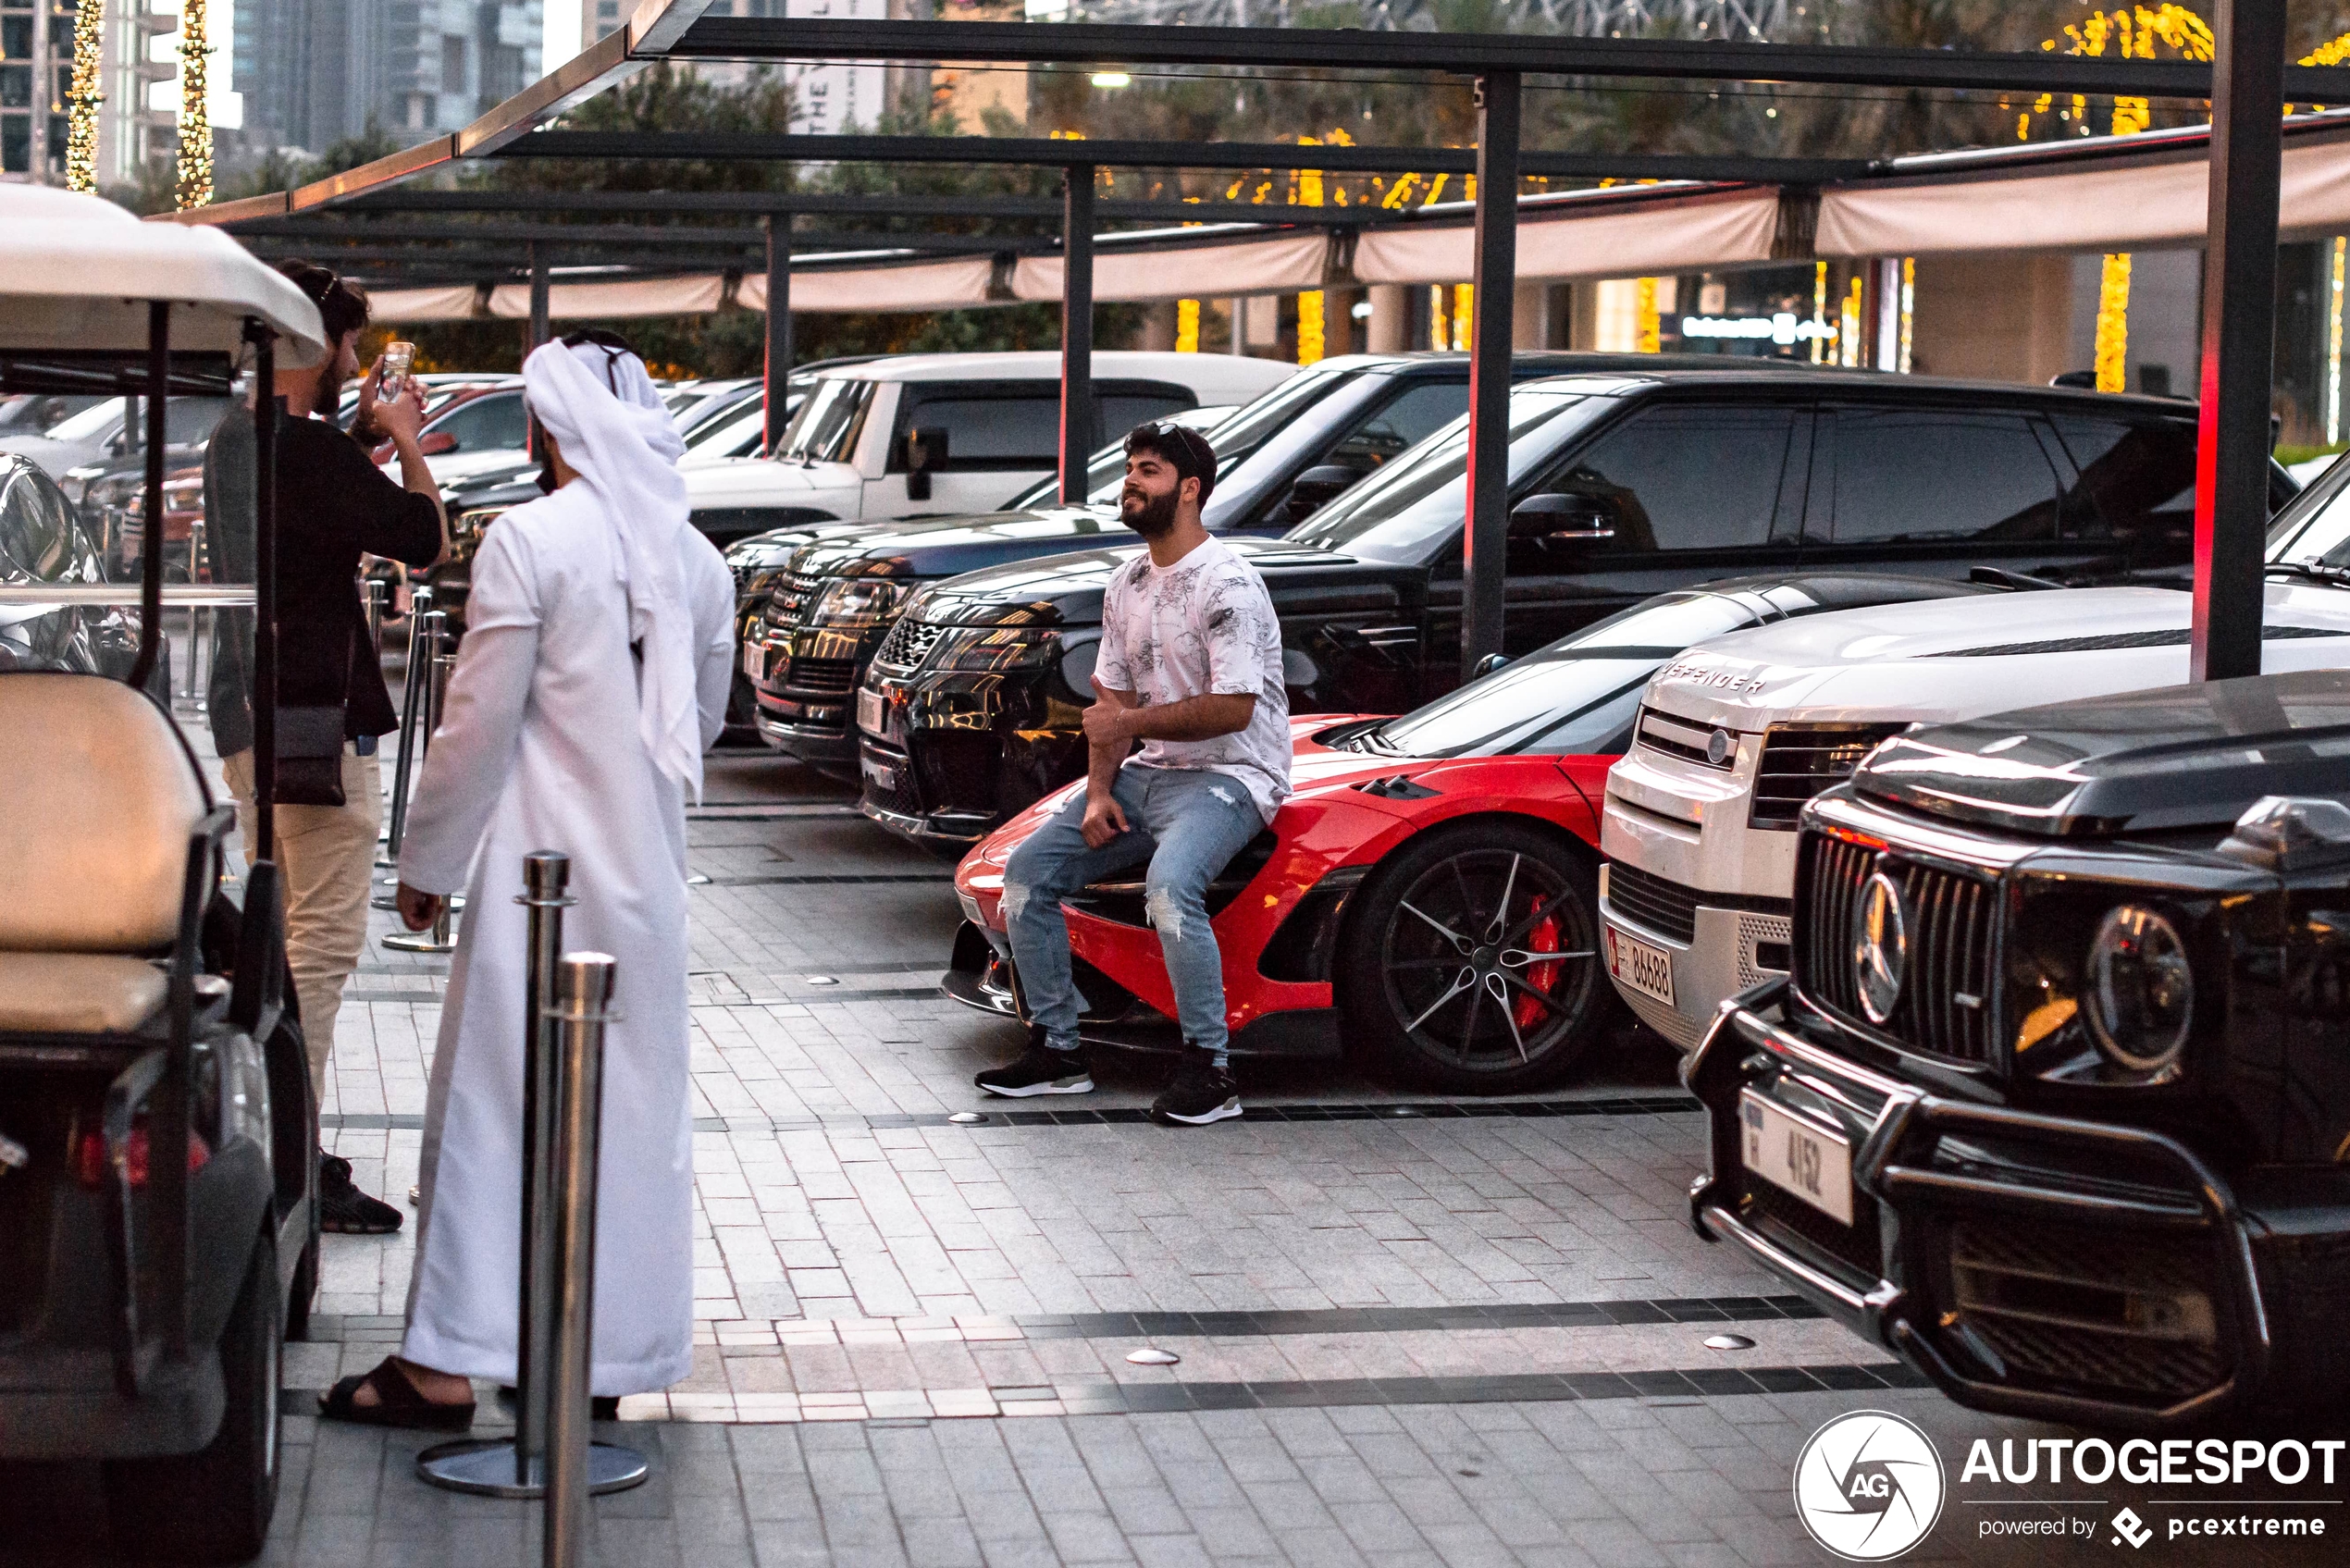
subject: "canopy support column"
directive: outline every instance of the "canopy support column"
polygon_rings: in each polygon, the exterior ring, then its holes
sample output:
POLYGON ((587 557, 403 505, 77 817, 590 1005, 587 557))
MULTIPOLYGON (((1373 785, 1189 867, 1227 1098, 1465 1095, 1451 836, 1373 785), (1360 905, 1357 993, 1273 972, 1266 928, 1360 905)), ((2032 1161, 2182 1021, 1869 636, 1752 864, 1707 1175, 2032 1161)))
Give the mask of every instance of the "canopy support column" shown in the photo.
POLYGON ((2257 674, 2261 666, 2264 541, 2268 519, 2270 394, 2279 215, 2285 8, 2276 0, 2220 0, 2214 18, 2213 106, 2208 233, 2203 297, 2191 679, 2215 680, 2257 674))
POLYGON ((529 282, 529 350, 535 350, 550 340, 550 277, 546 253, 534 241, 528 247, 529 282))
POLYGON ((254 661, 249 692, 254 736, 255 859, 274 861, 274 795, 276 780, 276 719, 278 682, 277 627, 278 581, 277 437, 279 404, 274 389, 276 331, 258 321, 248 324, 248 337, 254 349, 254 527, 255 605, 253 625, 254 661))
MULTIPOLYGON (((146 389, 142 413, 145 421, 142 545, 142 604, 138 650, 129 684, 142 690, 148 686, 164 644, 161 622, 163 512, 169 361, 169 303, 150 301, 146 389)), ((133 438, 135 421, 125 418, 125 445, 133 438)))
POLYGON ((1059 500, 1064 506, 1082 504, 1085 493, 1087 461, 1095 443, 1091 376, 1093 306, 1094 165, 1071 164, 1065 170, 1061 409, 1059 441, 1059 500))
POLYGON ((1516 72, 1485 74, 1477 80, 1478 136, 1471 354, 1467 526, 1465 531, 1462 679, 1470 679, 1479 662, 1503 649, 1504 564, 1508 526, 1508 438, 1515 262, 1521 80, 1516 72))
POLYGON ((786 423, 787 385, 793 354, 790 293, 791 214, 781 212, 770 215, 765 221, 767 246, 763 449, 771 455, 779 451, 786 423))

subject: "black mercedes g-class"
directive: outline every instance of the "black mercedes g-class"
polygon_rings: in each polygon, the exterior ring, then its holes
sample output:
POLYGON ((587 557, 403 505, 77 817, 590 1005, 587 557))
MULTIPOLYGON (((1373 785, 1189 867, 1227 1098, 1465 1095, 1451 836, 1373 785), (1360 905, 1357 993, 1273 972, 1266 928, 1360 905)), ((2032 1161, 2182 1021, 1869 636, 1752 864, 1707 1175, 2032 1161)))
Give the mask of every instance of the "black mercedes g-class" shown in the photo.
POLYGON ((1897 735, 1802 814, 1791 973, 1729 1002, 1684 1073, 1709 1113, 1711 1170, 1692 1190, 1700 1233, 1733 1243, 1861 1333, 1885 1342, 1957 1401, 1976 1408, 2107 1427, 2164 1431, 2244 1409, 2340 1401, 2350 1375, 2350 673, 2320 672, 2184 685, 2028 710, 1897 735))

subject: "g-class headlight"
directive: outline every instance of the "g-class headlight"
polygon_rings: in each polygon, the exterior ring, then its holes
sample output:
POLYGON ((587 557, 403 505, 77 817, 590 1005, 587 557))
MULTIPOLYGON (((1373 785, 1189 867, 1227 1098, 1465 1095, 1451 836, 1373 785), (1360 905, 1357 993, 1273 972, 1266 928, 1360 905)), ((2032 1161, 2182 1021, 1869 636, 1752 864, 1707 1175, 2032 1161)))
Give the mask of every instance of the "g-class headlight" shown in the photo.
POLYGON ((2191 963, 2183 938, 2168 917, 2139 905, 2123 905, 2108 911, 2096 932, 2084 963, 2083 1009, 2092 1035, 2101 1051, 2119 1066, 2139 1072, 2155 1072, 2175 1064, 2185 1044, 2192 1020, 2195 987, 2191 963))
POLYGON ((838 579, 826 587, 815 611, 814 621, 839 628, 872 628, 884 624, 896 616, 908 596, 909 586, 902 581, 881 577, 855 577, 838 579))

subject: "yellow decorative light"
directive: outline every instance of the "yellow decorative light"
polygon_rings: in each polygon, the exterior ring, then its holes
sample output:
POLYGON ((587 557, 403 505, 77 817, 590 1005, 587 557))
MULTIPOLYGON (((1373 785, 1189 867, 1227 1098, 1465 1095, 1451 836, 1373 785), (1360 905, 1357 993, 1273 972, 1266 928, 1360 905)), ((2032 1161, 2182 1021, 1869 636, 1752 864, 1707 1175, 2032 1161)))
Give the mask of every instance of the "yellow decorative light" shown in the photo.
POLYGON ((1824 362, 1829 340, 1825 314, 1827 294, 1828 265, 1825 261, 1815 262, 1813 302, 1813 323, 1820 330, 1812 338, 1810 347, 1811 360, 1815 365, 1824 362))
POLYGON ((1845 367, 1859 367, 1861 364, 1863 287, 1862 279, 1857 274, 1849 280, 1849 290, 1842 302, 1839 342, 1839 364, 1845 367))
POLYGON ((1177 301, 1177 321, 1174 348, 1176 352, 1196 353, 1199 350, 1200 302, 1194 298, 1177 301))
POLYGON ((2103 258, 2094 342, 2094 362, 2096 389, 2102 392, 2117 393, 2126 390, 2127 317, 2133 257, 2127 253, 2107 253, 2103 258))
POLYGON ((1661 352, 1661 327, 1658 301, 1658 279, 1653 277, 1641 277, 1636 280, 1635 300, 1636 303, 1635 349, 1638 352, 1653 353, 1661 352))
POLYGON ((208 117, 208 43, 206 20, 207 0, 182 0, 179 49, 180 84, 176 200, 181 211, 210 204, 214 188, 211 130, 208 117))
POLYGON ((2342 363, 2345 269, 2345 251, 2350 249, 2350 241, 2337 235, 2331 242, 2330 286, 2328 295, 2328 359, 2326 419, 2327 445, 2331 446, 2341 441, 2342 402, 2342 363))
POLYGON ((1453 302, 1451 339, 1451 346, 1454 351, 1466 352, 1473 346, 1474 324, 1474 284, 1463 283, 1453 285, 1453 302))
POLYGON ((103 0, 80 0, 75 18, 73 31, 74 56, 68 98, 69 109, 66 172, 69 190, 94 193, 98 110, 104 99, 101 92, 104 12, 103 0))
POLYGON ((1451 334, 1447 320, 1446 291, 1442 284, 1430 288, 1429 343, 1432 348, 1442 349, 1451 342, 1451 334))
MULTIPOLYGON (((1309 290, 1299 293, 1297 311, 1297 362, 1301 366, 1317 364, 1326 354, 1325 294, 1320 290, 1309 290)), ((1323 172, 1317 169, 1299 170, 1296 179, 1296 201, 1305 206, 1321 206, 1324 201, 1323 172)), ((1321 145, 1317 137, 1300 136, 1299 145, 1321 145)))

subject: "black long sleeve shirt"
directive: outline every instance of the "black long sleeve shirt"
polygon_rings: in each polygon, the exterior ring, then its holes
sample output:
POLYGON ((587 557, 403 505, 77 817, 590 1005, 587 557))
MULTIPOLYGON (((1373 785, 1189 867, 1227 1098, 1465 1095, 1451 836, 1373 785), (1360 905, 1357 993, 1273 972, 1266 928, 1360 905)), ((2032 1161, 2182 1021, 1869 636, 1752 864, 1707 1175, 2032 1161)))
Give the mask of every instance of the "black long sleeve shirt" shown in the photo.
MULTIPOLYGON (((441 549, 441 523, 435 500, 396 484, 352 438, 327 421, 285 416, 280 403, 277 437, 278 701, 285 706, 343 704, 347 738, 391 733, 399 722, 367 637, 365 608, 355 581, 360 556, 368 553, 423 568, 441 549)), ((255 445, 253 414, 233 407, 209 443, 204 465, 208 551, 216 582, 248 583, 254 581, 255 445)), ((223 757, 252 747, 251 674, 254 648, 252 612, 240 611, 217 615, 207 709, 216 747, 223 757)))

